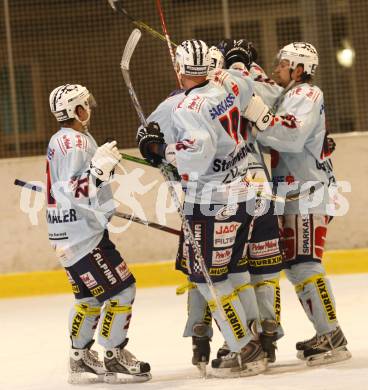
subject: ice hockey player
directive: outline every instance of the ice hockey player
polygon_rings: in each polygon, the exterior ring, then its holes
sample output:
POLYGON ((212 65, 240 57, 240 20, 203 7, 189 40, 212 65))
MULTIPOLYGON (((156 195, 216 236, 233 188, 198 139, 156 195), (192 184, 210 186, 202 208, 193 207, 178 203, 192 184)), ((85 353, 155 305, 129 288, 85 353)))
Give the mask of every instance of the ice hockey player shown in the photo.
MULTIPOLYGON (((247 153, 244 142, 240 134, 240 115, 247 105, 253 93, 252 82, 247 73, 234 70, 222 71, 213 79, 207 80, 210 59, 207 46, 202 40, 188 40, 179 45, 176 51, 176 63, 180 79, 186 91, 183 98, 175 108, 172 115, 171 132, 175 143, 167 144, 158 124, 151 121, 147 127, 138 131, 137 139, 141 154, 155 166, 163 160, 176 163, 186 194, 184 209, 188 220, 193 229, 195 238, 200 246, 210 275, 223 307, 217 307, 206 283, 200 266, 194 255, 192 248, 184 242, 180 250, 181 254, 180 259, 187 260, 185 267, 191 282, 196 283, 198 290, 206 300, 230 349, 231 353, 222 358, 214 359, 212 365, 216 376, 244 376, 257 374, 266 370, 266 364, 256 328, 255 322, 249 324, 239 296, 228 277, 234 267, 249 277, 245 259, 246 241, 252 216, 248 213, 247 186, 242 180, 247 170, 247 153), (220 309, 226 313, 226 321, 221 315, 220 309)), ((244 51, 231 52, 234 58, 250 55, 244 51)), ((255 296, 246 303, 257 309, 255 296)))
POLYGON ((337 320, 335 302, 331 286, 321 262, 329 218, 326 206, 329 202, 328 187, 335 182, 326 134, 325 123, 325 109, 322 91, 312 83, 318 63, 318 55, 316 49, 308 42, 294 42, 281 49, 278 55, 278 63, 274 72, 275 79, 279 85, 285 88, 285 93, 278 103, 276 115, 271 114, 269 108, 259 96, 254 96, 244 115, 255 124, 253 131, 258 142, 265 146, 272 148, 272 174, 274 183, 288 191, 288 189, 297 190, 311 182, 324 183, 316 202, 312 201, 288 202, 285 206, 282 218, 282 226, 287 267, 286 273, 289 280, 294 284, 296 292, 308 317, 313 324, 317 334, 309 340, 297 343, 298 357, 306 359, 308 365, 326 364, 348 359, 351 355, 346 346, 347 342, 337 320))
POLYGON ((47 217, 49 240, 66 272, 76 299, 69 316, 69 332, 71 341, 69 383, 82 383, 92 381, 104 381, 112 383, 145 381, 151 378, 149 363, 138 361, 126 348, 128 340, 127 335, 135 293, 135 280, 122 257, 109 238, 107 225, 114 212, 112 194, 109 183, 112 174, 121 157, 116 146, 116 141, 109 142, 99 147, 87 129, 95 102, 91 93, 83 86, 76 84, 65 84, 56 88, 51 92, 49 101, 51 110, 62 128, 50 138, 47 154, 47 217), (100 361, 96 351, 91 350, 96 327, 98 327, 98 341, 104 348, 104 362, 100 361))
MULTIPOLYGON (((276 341, 281 338, 284 334, 281 324, 281 306, 279 280, 282 259, 279 246, 279 233, 277 217, 274 213, 273 204, 268 212, 254 218, 252 231, 249 238, 248 254, 249 268, 251 279, 251 284, 254 288, 257 299, 260 317, 262 325, 261 341, 269 362, 274 362, 276 358, 276 341)), ((280 95, 283 89, 267 78, 261 68, 256 64, 257 52, 253 44, 244 39, 235 40, 227 39, 220 42, 218 46, 221 52, 225 54, 230 50, 241 48, 251 53, 250 63, 246 64, 240 62, 231 65, 239 70, 245 69, 250 71, 251 78, 258 81, 253 84, 255 94, 260 89, 269 102, 274 102, 280 95)), ((261 186, 263 181, 266 187, 270 177, 263 159, 259 146, 251 132, 251 128, 248 121, 243 118, 242 135, 248 148, 249 166, 248 175, 261 186)), ((219 351, 219 355, 226 354, 227 349, 225 344, 219 351)), ((232 64, 225 63, 226 68, 232 64)))

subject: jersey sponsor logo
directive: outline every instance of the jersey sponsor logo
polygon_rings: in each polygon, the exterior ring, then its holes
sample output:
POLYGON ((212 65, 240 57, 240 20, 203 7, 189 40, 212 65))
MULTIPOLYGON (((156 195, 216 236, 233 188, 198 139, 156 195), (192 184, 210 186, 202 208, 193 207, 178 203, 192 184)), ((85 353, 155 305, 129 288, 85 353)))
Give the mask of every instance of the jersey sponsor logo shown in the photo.
POLYGON ((312 230, 310 217, 309 215, 305 215, 300 217, 299 222, 299 226, 298 249, 298 253, 300 254, 307 255, 311 255, 312 253, 312 240, 311 233, 312 235, 311 228, 312 230))
MULTIPOLYGON (((196 223, 198 224, 194 224, 193 235, 194 233, 194 238, 203 257, 205 258, 205 253, 202 253, 202 244, 201 246, 202 238, 202 224, 200 223, 196 223)), ((193 271, 197 273, 201 273, 200 260, 196 254, 195 257, 193 267, 193 271)))
POLYGON ((121 262, 116 268, 115 266, 115 269, 117 273, 121 279, 123 281, 129 278, 131 274, 131 273, 125 262, 121 262))
POLYGON ((93 288, 98 285, 96 280, 90 272, 86 272, 88 273, 81 274, 80 277, 82 281, 86 286, 89 289, 93 288))
POLYGON ((273 240, 268 240, 261 242, 254 243, 250 243, 249 248, 250 256, 253 258, 259 258, 267 256, 272 256, 279 253, 279 248, 278 239, 271 239, 273 240))
POLYGON ((208 271, 211 276, 220 276, 227 273, 228 271, 228 267, 226 266, 218 268, 210 267, 208 271))
POLYGON ((219 220, 219 221, 228 219, 229 218, 234 215, 236 215, 237 209, 238 211, 239 205, 237 204, 230 204, 223 207, 216 213, 215 220, 219 220))
POLYGON ((223 266, 229 263, 232 255, 232 248, 228 248, 230 249, 219 250, 217 251, 213 251, 212 256, 212 265, 215 266, 223 266))
POLYGON ((230 302, 226 302, 228 303, 223 304, 223 308, 227 317, 229 321, 230 326, 237 340, 239 340, 244 337, 245 337, 246 333, 245 329, 240 320, 233 306, 230 302))
POLYGON ((235 155, 235 156, 230 155, 230 159, 215 159, 213 165, 213 170, 214 172, 218 172, 222 171, 223 172, 229 169, 245 158, 246 158, 248 153, 248 149, 246 145, 243 145, 240 149, 235 155))
POLYGON ((111 333, 111 330, 115 315, 114 309, 112 308, 117 306, 119 302, 115 300, 109 302, 110 309, 107 310, 102 322, 101 328, 100 335, 105 338, 109 338, 111 333))
POLYGON ((79 286, 75 284, 73 285, 72 286, 72 291, 74 294, 78 294, 80 291, 79 287, 77 287, 79 286))
POLYGON ((90 291, 94 297, 96 297, 104 293, 105 291, 103 287, 102 286, 98 286, 94 288, 90 290, 90 291))
POLYGON ((103 273, 107 279, 110 285, 113 285, 117 283, 117 280, 113 273, 107 264, 99 251, 95 249, 92 253, 92 255, 98 266, 103 273))
POLYGON ((72 142, 70 137, 65 134, 61 137, 62 146, 63 145, 65 150, 67 151, 72 149, 72 142))
POLYGON ((79 311, 75 314, 75 315, 72 321, 72 326, 71 335, 74 337, 78 337, 81 328, 85 318, 86 317, 85 312, 79 311))
POLYGON ((196 96, 195 95, 187 106, 188 109, 193 110, 197 112, 199 112, 202 105, 205 100, 206 99, 197 95, 196 96))
POLYGON ((323 277, 321 277, 316 280, 316 284, 320 298, 327 316, 329 322, 333 322, 336 321, 336 314, 335 309, 329 294, 325 281, 323 277))
POLYGON ((62 209, 48 209, 47 212, 47 221, 49 224, 62 223, 66 223, 73 222, 77 221, 76 209, 70 209, 66 210, 62 209))
POLYGON ((212 120, 223 114, 234 104, 235 98, 236 98, 234 94, 230 92, 223 101, 222 101, 217 105, 216 106, 209 109, 209 111, 212 120))
POLYGON ((278 285, 276 285, 275 290, 274 307, 275 319, 278 324, 282 323, 281 322, 281 301, 280 286, 278 285))
POLYGON ((261 259, 249 259, 249 264, 253 267, 259 267, 272 266, 277 265, 282 263, 282 256, 280 255, 272 257, 261 259))
POLYGON ((237 230, 241 224, 242 223, 236 222, 228 222, 226 223, 215 223, 214 226, 214 247, 227 247, 231 246, 235 243, 236 233, 237 235, 237 230))

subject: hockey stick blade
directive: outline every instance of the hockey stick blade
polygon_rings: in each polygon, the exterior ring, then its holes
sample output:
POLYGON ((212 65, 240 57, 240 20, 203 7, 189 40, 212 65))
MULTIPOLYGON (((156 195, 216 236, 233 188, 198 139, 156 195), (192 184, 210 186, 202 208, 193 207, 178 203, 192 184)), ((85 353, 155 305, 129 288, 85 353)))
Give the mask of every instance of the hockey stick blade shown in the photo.
POLYGON ((143 111, 131 82, 129 70, 130 61, 133 53, 141 37, 141 33, 139 29, 134 29, 129 37, 124 49, 124 50, 120 66, 121 66, 122 73, 126 86, 127 87, 132 101, 138 116, 143 127, 147 127, 147 122, 145 117, 143 111))
POLYGON ((141 37, 141 31, 138 29, 134 29, 129 37, 124 50, 121 62, 121 66, 122 70, 129 70, 129 68, 130 60, 135 49, 141 37))

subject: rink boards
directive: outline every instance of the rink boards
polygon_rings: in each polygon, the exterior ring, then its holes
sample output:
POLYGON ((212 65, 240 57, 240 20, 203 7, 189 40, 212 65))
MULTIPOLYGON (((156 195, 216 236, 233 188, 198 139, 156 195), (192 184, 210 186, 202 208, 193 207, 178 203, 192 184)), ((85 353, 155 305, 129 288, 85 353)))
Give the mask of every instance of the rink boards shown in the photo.
MULTIPOLYGON (((29 272, 30 273, 13 273, 0 275, 0 298, 4 298, 24 296, 43 295, 66 293, 71 291, 71 289, 64 270, 60 270, 29 272)), ((137 287, 155 287, 173 285, 179 285, 185 282, 185 276, 180 272, 176 271, 174 261, 165 261, 160 262, 129 264, 129 267, 137 279, 137 287)), ((323 263, 328 274, 368 273, 368 248, 363 249, 341 250, 327 251, 324 255, 323 263)))

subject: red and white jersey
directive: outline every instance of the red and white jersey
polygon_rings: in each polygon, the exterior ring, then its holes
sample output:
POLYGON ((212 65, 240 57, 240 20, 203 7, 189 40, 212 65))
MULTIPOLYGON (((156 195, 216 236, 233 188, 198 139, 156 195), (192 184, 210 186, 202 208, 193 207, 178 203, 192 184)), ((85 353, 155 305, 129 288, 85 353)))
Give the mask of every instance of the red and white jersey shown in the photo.
POLYGON ((242 181, 248 169, 247 147, 241 134, 241 113, 246 108, 253 93, 253 83, 248 72, 235 70, 214 70, 206 82, 186 91, 172 113, 172 134, 175 138, 176 158, 178 171, 184 181, 188 180, 186 196, 186 201, 192 203, 228 203, 230 193, 238 195, 238 201, 245 201, 245 187, 242 181))
POLYGON ((114 211, 111 189, 109 185, 105 183, 97 189, 90 176, 89 169, 90 162, 98 146, 93 138, 88 132, 82 133, 69 128, 62 128, 50 138, 48 147, 46 164, 47 196, 47 212, 46 216, 48 226, 49 240, 61 263, 65 267, 71 266, 94 249, 102 238, 106 226, 114 211))
MULTIPOLYGON (((309 210, 308 214, 326 214, 326 204, 329 203, 328 186, 335 181, 332 164, 325 147, 326 139, 325 116, 325 105, 322 91, 316 86, 305 83, 295 85, 285 94, 277 110, 275 118, 268 128, 263 132, 258 132, 256 138, 262 145, 272 148, 271 162, 273 182, 278 185, 282 184, 285 188, 289 185, 297 185, 296 190, 300 190, 300 186, 309 182, 319 182, 324 183, 325 192, 319 205, 309 210)), ((300 214, 299 202, 295 202, 288 202, 285 206, 285 214, 300 214)), ((290 186, 290 193, 294 192, 290 186)))

